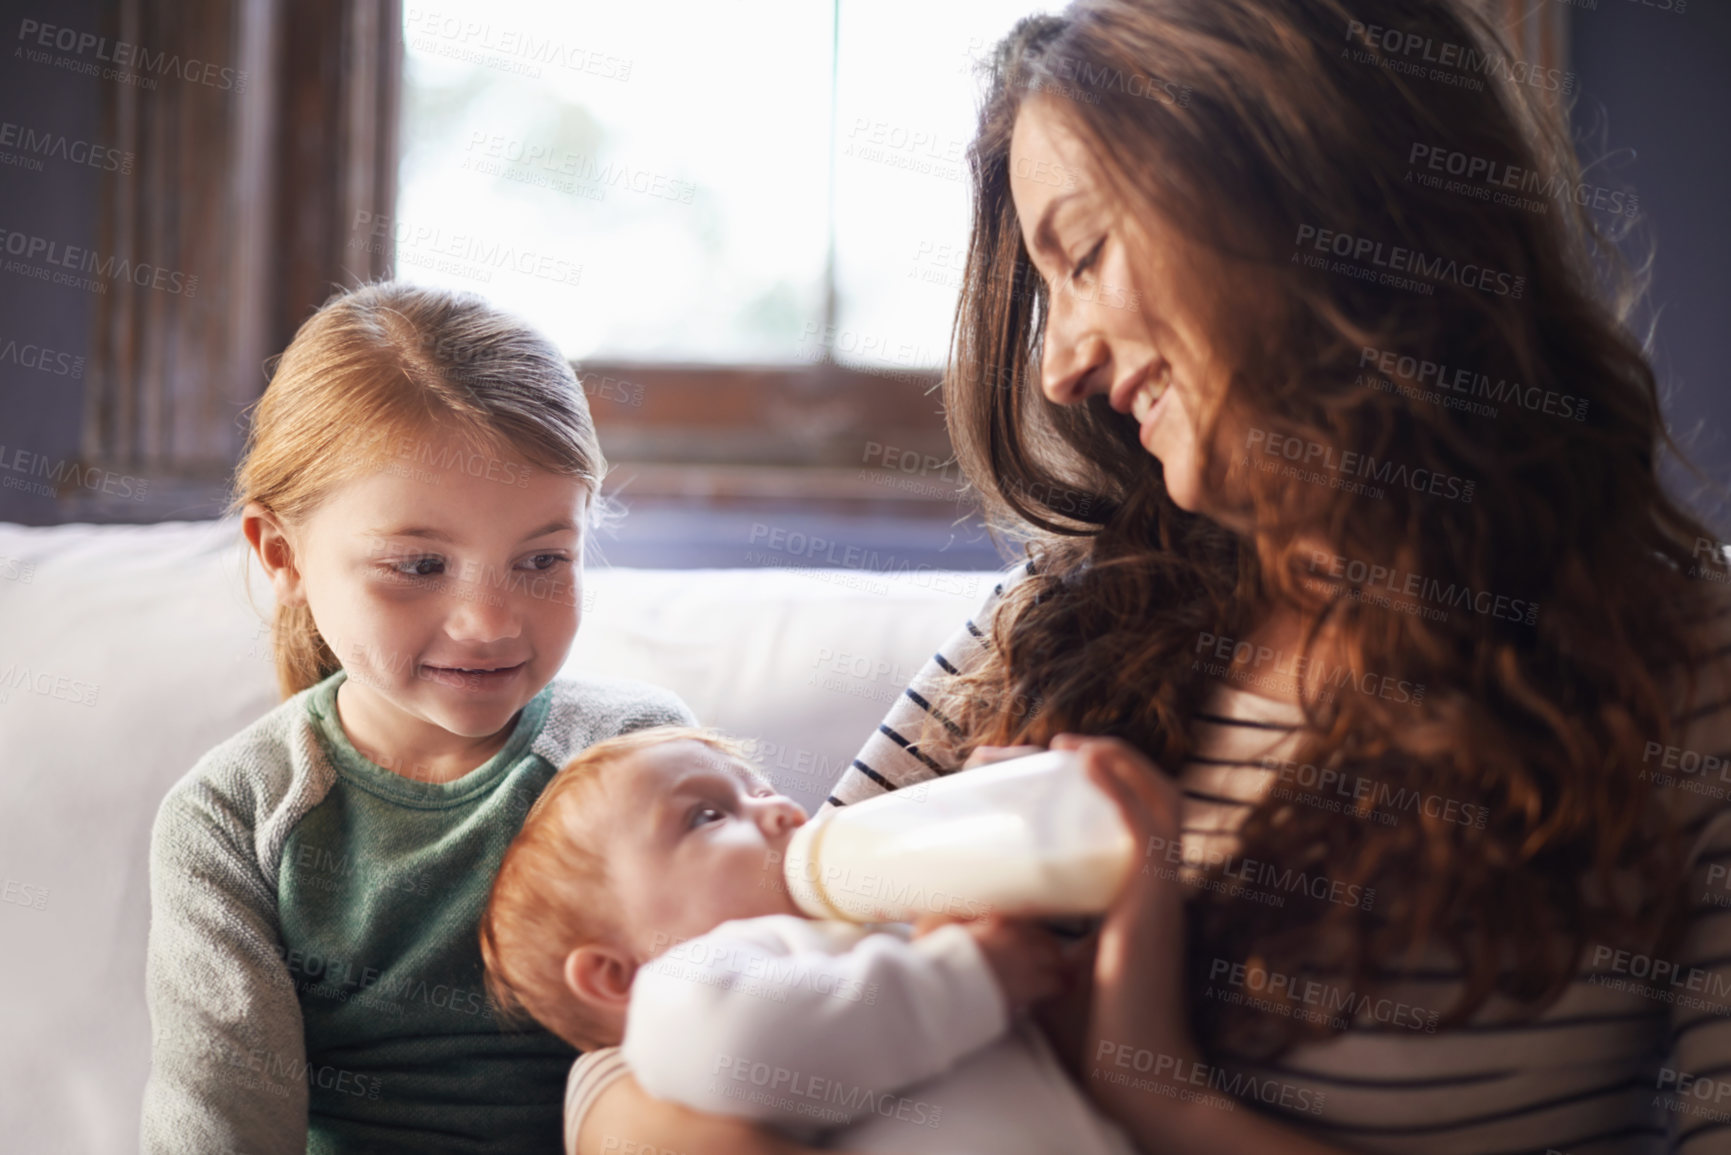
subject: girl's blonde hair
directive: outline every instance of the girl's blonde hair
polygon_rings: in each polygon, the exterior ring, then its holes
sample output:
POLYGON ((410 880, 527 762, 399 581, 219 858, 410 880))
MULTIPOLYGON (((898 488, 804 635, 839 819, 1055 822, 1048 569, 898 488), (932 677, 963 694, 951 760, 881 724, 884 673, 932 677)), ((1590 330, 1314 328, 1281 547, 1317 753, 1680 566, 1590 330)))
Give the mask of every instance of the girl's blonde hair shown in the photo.
MULTIPOLYGON (((582 480, 595 511, 606 465, 578 379, 559 349, 525 323, 473 294, 387 281, 336 294, 304 323, 277 362, 270 384, 254 407, 228 510, 231 516, 256 500, 287 526, 302 521, 340 484, 406 455, 441 466, 477 458, 492 465, 509 451, 544 470, 582 480)), ((342 665, 320 634, 307 606, 276 606, 271 626, 279 689, 285 699, 335 673, 342 665)))

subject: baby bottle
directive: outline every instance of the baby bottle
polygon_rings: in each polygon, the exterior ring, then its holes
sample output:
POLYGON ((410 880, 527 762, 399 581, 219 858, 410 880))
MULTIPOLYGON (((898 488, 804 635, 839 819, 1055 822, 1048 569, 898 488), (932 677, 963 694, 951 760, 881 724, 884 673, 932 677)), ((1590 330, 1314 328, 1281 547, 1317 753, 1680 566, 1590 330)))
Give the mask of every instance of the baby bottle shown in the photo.
POLYGON ((959 772, 826 813, 799 828, 789 842, 784 868, 789 893, 809 916, 862 922, 912 921, 930 912, 971 919, 990 912, 1019 917, 1093 915, 1107 909, 1131 870, 1135 846, 1114 801, 1088 779, 1077 753, 1051 750, 959 772))

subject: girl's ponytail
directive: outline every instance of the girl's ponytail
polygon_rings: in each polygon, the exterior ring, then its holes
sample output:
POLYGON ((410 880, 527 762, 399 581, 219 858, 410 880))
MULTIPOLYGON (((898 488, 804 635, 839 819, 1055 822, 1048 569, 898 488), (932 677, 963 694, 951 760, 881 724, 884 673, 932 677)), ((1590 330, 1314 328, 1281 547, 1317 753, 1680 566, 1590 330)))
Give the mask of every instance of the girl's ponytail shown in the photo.
POLYGON ((274 611, 271 633, 275 668, 280 691, 284 699, 327 678, 341 668, 341 664, 318 630, 309 607, 304 603, 296 605, 278 605, 274 611))

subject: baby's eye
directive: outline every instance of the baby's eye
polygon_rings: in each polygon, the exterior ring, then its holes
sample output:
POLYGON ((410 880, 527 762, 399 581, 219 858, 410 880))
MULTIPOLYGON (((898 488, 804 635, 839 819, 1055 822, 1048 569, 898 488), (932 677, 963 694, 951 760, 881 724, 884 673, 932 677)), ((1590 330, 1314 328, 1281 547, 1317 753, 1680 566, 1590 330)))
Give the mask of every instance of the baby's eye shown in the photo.
POLYGON ((716 821, 723 820, 726 816, 724 812, 717 807, 705 805, 700 805, 694 809, 691 815, 690 826, 694 828, 716 821))

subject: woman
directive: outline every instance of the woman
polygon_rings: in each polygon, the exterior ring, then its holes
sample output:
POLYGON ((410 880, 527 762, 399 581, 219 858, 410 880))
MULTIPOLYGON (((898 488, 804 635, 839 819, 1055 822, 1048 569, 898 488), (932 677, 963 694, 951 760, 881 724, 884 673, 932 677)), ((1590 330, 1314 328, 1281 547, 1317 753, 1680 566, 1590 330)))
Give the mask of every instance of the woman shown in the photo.
POLYGON ((1467 6, 1441 0, 1094 0, 1020 25, 1000 47, 972 155, 976 213, 945 404, 960 463, 1002 526, 1027 542, 1029 559, 909 689, 834 792, 840 805, 1024 745, 1080 745, 1142 831, 1149 859, 1102 927, 1090 1011, 1053 1021, 1083 1083, 1147 1150, 1201 1152, 1731 1150, 1716 1094, 1731 1091, 1731 924, 1722 905, 1731 837, 1718 770, 1731 743, 1730 630, 1722 553, 1657 476, 1665 435, 1651 367, 1624 323, 1638 287, 1573 192, 1581 178, 1556 102, 1568 79, 1513 59, 1467 6))

